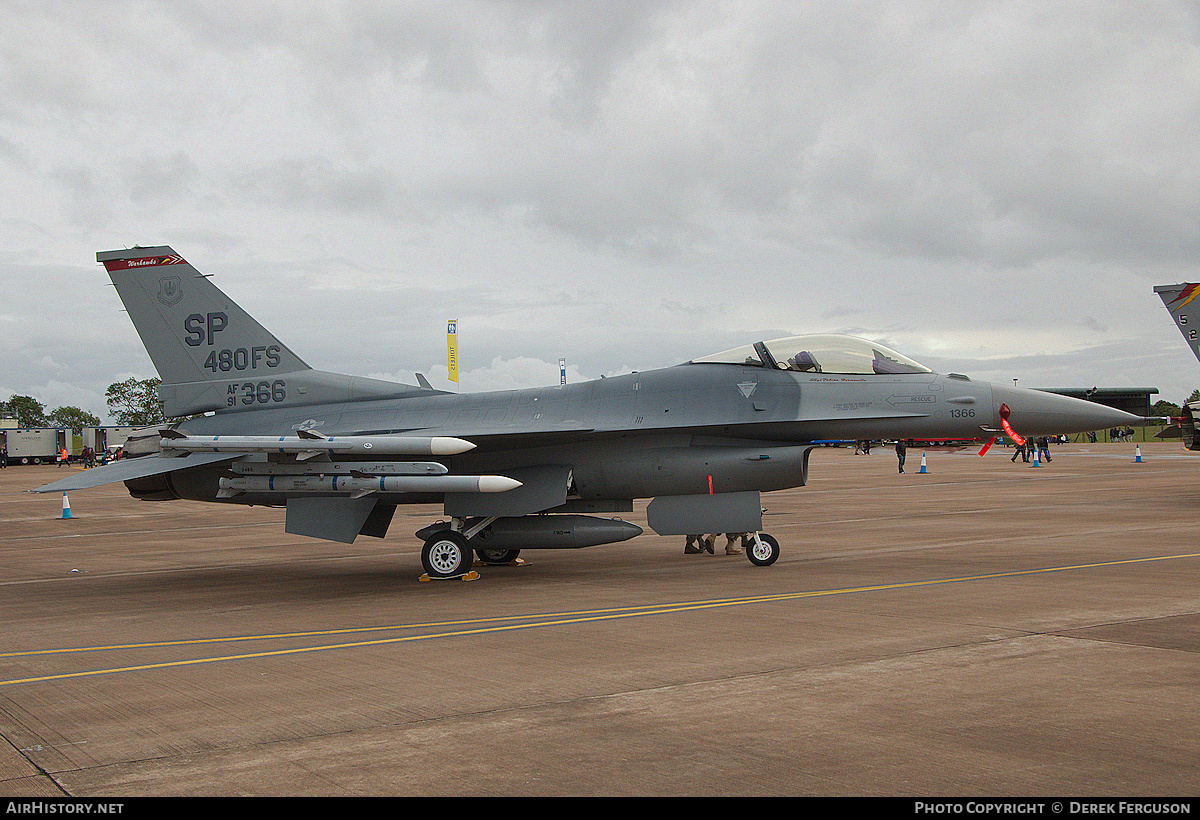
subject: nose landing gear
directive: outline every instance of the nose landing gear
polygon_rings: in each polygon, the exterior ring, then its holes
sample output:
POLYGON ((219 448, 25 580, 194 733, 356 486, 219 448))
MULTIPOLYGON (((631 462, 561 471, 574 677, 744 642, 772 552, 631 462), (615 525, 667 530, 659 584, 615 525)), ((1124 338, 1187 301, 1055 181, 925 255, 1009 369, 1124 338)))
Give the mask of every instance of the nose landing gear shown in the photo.
POLYGON ((756 532, 751 539, 746 550, 746 554, 750 561, 757 566, 769 566, 777 560, 780 554, 780 547, 776 539, 769 534, 756 532))

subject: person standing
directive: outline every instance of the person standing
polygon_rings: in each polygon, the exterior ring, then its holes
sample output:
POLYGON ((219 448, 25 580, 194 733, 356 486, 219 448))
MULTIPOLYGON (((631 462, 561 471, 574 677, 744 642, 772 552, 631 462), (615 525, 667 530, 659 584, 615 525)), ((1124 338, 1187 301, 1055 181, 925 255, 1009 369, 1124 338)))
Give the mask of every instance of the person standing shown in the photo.
POLYGON ((746 532, 740 533, 726 533, 727 542, 725 552, 726 555, 738 555, 743 554, 748 546, 748 541, 752 533, 746 532), (739 538, 741 543, 737 545, 739 538))
POLYGON ((907 446, 905 441, 898 438, 895 448, 898 459, 898 469, 901 474, 905 472, 904 467, 906 456, 907 446))

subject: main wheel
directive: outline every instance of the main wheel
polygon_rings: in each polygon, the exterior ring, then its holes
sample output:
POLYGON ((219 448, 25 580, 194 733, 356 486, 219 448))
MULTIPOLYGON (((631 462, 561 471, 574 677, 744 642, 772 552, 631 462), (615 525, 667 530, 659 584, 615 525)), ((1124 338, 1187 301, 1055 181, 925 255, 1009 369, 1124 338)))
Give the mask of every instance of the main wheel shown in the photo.
POLYGON ((746 554, 750 561, 757 566, 769 566, 777 560, 780 554, 780 548, 778 542, 771 536, 765 533, 759 533, 756 539, 752 537, 746 550, 746 554))
POLYGON ((465 538, 460 534, 451 530, 442 530, 427 539, 422 550, 422 565, 431 578, 446 578, 462 576, 471 570, 472 554, 465 538))
POLYGON ((495 564, 497 565, 508 564, 517 559, 520 553, 520 549, 502 549, 495 548, 491 549, 478 549, 474 551, 481 561, 487 564, 495 564))

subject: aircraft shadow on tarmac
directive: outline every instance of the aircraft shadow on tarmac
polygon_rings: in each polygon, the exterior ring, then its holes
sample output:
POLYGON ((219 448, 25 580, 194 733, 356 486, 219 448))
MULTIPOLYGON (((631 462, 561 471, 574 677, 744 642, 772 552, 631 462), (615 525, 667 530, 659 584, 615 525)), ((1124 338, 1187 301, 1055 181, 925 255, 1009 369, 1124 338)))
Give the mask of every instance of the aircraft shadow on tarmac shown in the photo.
MULTIPOLYGON (((168 609, 179 612, 197 609, 283 606, 294 608, 368 596, 392 603, 399 598, 418 598, 432 590, 444 595, 455 589, 477 596, 482 589, 501 589, 535 580, 540 586, 593 581, 611 585, 626 569, 638 574, 677 572, 676 563, 695 569, 698 558, 676 551, 674 541, 648 549, 649 543, 621 551, 606 550, 603 561, 580 560, 577 556, 538 551, 527 560, 527 566, 479 566, 480 580, 467 582, 455 578, 421 583, 421 566, 415 545, 411 554, 391 552, 353 557, 353 567, 333 559, 285 559, 264 563, 210 567, 189 566, 109 575, 100 570, 80 570, 70 593, 71 607, 81 611, 117 609, 124 614, 149 610, 168 609), (660 557, 665 565, 648 568, 643 559, 650 552, 660 557)), ((737 574, 752 569, 746 562, 715 555, 711 567, 728 566, 737 574)))
MULTIPOLYGON (((124 574, 80 583, 71 593, 72 605, 80 609, 101 608, 111 611, 114 599, 120 600, 119 610, 124 613, 148 609, 167 609, 183 611, 211 604, 223 608, 285 606, 289 608, 362 596, 371 596, 389 600, 422 593, 429 585, 417 583, 419 564, 399 565, 393 556, 381 556, 378 560, 360 561, 353 568, 292 562, 216 568, 197 568, 185 567, 142 574, 124 574)), ((439 587, 455 587, 463 582, 442 582, 439 587)))

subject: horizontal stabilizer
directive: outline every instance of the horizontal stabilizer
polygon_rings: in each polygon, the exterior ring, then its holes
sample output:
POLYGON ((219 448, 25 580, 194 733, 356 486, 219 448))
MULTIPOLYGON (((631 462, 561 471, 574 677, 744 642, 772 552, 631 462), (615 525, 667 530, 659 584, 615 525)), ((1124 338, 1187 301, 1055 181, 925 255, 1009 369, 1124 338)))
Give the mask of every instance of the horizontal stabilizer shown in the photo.
POLYGON ((246 453, 220 453, 188 454, 182 457, 147 456, 133 459, 125 459, 103 466, 74 473, 70 476, 32 490, 36 493, 63 492, 90 488, 128 480, 143 478, 198 466, 233 460, 246 453))

